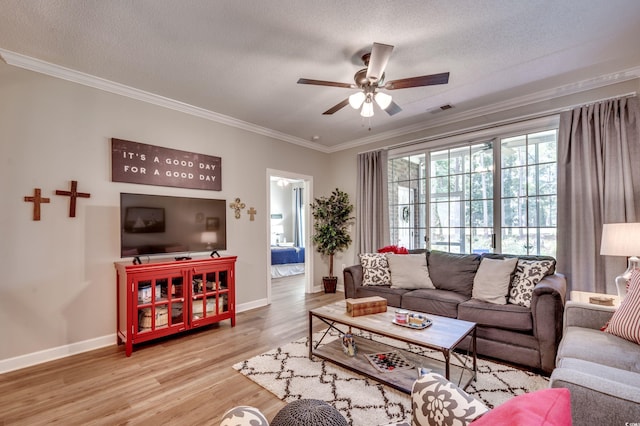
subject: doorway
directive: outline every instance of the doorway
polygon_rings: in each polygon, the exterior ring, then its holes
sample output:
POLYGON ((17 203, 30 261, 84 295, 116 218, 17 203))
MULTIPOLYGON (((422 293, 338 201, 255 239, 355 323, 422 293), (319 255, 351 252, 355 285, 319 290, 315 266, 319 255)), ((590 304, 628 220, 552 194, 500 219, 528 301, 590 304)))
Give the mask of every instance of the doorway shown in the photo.
POLYGON ((286 171, 267 169, 267 177, 268 211, 266 227, 268 245, 267 278, 267 303, 271 303, 273 281, 289 281, 294 285, 303 285, 305 293, 313 293, 313 275, 311 237, 311 217, 309 205, 312 198, 312 177, 286 171))

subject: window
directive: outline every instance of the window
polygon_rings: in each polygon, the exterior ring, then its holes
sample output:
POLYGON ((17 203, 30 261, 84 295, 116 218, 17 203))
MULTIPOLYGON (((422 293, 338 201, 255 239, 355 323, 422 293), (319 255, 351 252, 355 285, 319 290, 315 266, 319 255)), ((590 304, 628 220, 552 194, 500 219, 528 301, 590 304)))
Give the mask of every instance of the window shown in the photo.
POLYGON ((479 253, 491 251, 493 235, 493 154, 491 141, 468 146, 430 152, 430 187, 429 199, 430 203, 429 238, 431 248, 446 251, 460 253, 479 253))
POLYGON ((426 154, 418 154, 389 160, 388 165, 389 182, 388 186, 391 241, 395 244, 411 249, 424 247, 426 232, 426 154))
POLYGON ((501 210, 502 214, 501 229, 501 252, 517 254, 545 254, 555 256, 556 251, 557 159, 557 135, 555 130, 501 139, 501 210))
POLYGON ((434 148, 391 157, 388 164, 388 182, 391 243, 412 249, 425 248, 461 253, 501 252, 515 254, 540 254, 556 256, 556 189, 557 129, 548 129, 532 133, 494 137, 478 142, 466 143, 444 148, 434 148))

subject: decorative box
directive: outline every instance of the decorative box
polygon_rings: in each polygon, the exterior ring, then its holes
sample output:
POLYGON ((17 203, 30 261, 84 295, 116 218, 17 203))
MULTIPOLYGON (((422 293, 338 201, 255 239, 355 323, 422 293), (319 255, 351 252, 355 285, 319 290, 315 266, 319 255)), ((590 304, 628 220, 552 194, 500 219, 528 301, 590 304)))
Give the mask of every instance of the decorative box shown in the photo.
MULTIPOLYGON (((152 290, 150 285, 144 287, 140 286, 138 290, 138 303, 150 303, 152 299, 152 290)), ((156 300, 161 299, 161 286, 158 284, 156 284, 155 289, 155 296, 156 300)))
MULTIPOLYGON (((139 326, 138 331, 147 331, 151 330, 152 326, 152 321, 153 317, 151 308, 143 308, 139 310, 139 326)), ((155 328, 167 327, 168 323, 168 310, 166 306, 157 306, 155 310, 155 328)))
POLYGON ((371 296, 373 297, 357 298, 352 298, 346 299, 346 306, 347 314, 354 317, 359 316, 384 312, 387 312, 387 301, 385 298, 378 296, 371 296))

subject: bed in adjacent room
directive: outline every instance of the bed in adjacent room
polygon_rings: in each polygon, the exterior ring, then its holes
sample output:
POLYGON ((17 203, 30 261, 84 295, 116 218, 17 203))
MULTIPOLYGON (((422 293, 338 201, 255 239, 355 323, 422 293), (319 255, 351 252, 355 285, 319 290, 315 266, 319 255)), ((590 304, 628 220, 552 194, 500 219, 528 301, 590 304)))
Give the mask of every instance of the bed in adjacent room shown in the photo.
POLYGON ((301 274, 305 273, 305 251, 304 247, 286 246, 277 245, 275 246, 271 246, 271 274, 272 278, 278 278, 301 274))

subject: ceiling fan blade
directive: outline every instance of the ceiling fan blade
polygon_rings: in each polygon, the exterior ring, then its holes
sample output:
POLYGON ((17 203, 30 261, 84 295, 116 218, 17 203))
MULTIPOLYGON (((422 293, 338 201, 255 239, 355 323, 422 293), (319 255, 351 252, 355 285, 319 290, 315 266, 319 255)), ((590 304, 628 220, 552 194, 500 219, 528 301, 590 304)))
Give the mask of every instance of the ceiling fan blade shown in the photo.
POLYGON ((319 80, 301 78, 296 82, 299 84, 304 84, 315 85, 335 87, 346 88, 356 88, 358 87, 354 84, 335 82, 319 80))
POLYGON ((385 110, 389 116, 392 116, 402 111, 402 108, 396 103, 392 101, 391 103, 385 110))
POLYGON ((366 77, 370 82, 376 82, 382 79, 383 74, 390 56, 394 47, 395 46, 378 43, 373 43, 373 45, 369 60, 366 77))
POLYGON ((348 98, 341 102, 324 112, 323 111, 323 115, 330 115, 338 111, 343 108, 350 103, 348 98))
POLYGON ((384 89, 391 90, 415 87, 435 85, 443 84, 447 84, 449 79, 449 72, 444 73, 435 74, 417 77, 408 78, 390 81, 384 85, 384 89))

